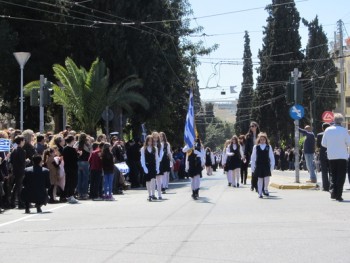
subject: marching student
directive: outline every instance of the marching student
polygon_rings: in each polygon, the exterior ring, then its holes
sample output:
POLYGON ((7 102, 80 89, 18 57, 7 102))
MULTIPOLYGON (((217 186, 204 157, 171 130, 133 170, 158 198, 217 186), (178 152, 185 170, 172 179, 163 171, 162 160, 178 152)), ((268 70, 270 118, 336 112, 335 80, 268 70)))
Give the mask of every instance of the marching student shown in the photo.
POLYGON ((205 151, 205 162, 206 172, 208 176, 211 176, 212 174, 213 169, 213 165, 215 164, 214 156, 210 148, 208 146, 205 151))
POLYGON ((227 158, 226 163, 228 173, 232 173, 232 181, 233 187, 239 187, 240 174, 241 160, 244 154, 238 142, 238 138, 235 134, 235 136, 233 136, 230 143, 226 148, 226 154, 227 158))
MULTIPOLYGON (((241 184, 247 185, 246 184, 248 172, 248 165, 249 165, 244 155, 242 155, 241 164, 240 172, 241 174, 241 184)), ((245 135, 241 135, 237 138, 239 138, 239 143, 243 153, 245 152, 245 146, 246 142, 245 135)))
POLYGON ((146 138, 144 145, 141 149, 141 165, 143 169, 144 173, 144 178, 146 182, 146 189, 147 187, 149 198, 148 196, 148 201, 156 200, 155 193, 155 187, 156 175, 159 174, 159 164, 158 151, 157 147, 154 146, 153 137, 152 135, 148 135, 146 138))
POLYGON ((191 179, 192 199, 197 200, 199 196, 200 183, 200 179, 203 168, 205 164, 205 152, 203 147, 199 138, 197 138, 195 142, 194 149, 188 149, 188 147, 184 147, 184 151, 187 152, 186 157, 185 169, 191 179))
POLYGON ((170 170, 171 172, 171 162, 172 158, 171 147, 164 132, 159 132, 160 138, 161 147, 160 154, 160 174, 163 175, 162 180, 162 188, 161 190, 163 194, 165 194, 167 189, 168 189, 170 170))
MULTIPOLYGON (((158 155, 157 157, 160 161, 161 148, 160 135, 158 132, 154 131, 151 135, 153 139, 153 146, 157 149, 157 153, 158 155)), ((158 171, 156 175, 156 187, 158 194, 158 199, 162 200, 162 191, 163 173, 162 175, 158 169, 158 171)), ((153 197, 153 199, 157 199, 155 198, 153 197)))
POLYGON ((229 173, 227 169, 226 163, 227 159, 226 150, 231 141, 230 140, 226 140, 224 146, 222 154, 221 162, 222 168, 223 166, 224 174, 225 172, 227 176, 228 186, 231 186, 232 184, 232 172, 229 173))
POLYGON ((259 198, 263 198, 263 194, 269 197, 268 189, 271 173, 273 170, 275 165, 275 161, 273 152, 272 148, 269 143, 266 133, 260 132, 257 137, 256 144, 253 148, 251 159, 251 169, 254 174, 258 180, 258 190, 259 198), (264 184, 264 192, 262 190, 264 184))

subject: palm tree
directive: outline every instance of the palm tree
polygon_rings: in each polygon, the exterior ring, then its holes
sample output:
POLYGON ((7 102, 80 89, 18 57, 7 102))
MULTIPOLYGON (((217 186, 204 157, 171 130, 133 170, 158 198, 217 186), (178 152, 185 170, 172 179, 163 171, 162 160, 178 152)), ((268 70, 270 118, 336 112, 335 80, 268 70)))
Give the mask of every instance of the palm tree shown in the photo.
MULTIPOLYGON (((54 90, 53 99, 56 104, 64 106, 67 113, 79 122, 80 129, 87 133, 92 134, 96 134, 96 124, 100 121, 102 113, 106 107, 116 106, 121 108, 131 114, 133 109, 132 104, 140 104, 143 108, 148 109, 149 104, 145 97, 144 97, 134 89, 142 86, 142 82, 137 76, 132 75, 113 85, 109 86, 109 71, 104 62, 97 58, 92 64, 88 72, 84 67, 78 67, 69 56, 65 61, 65 66, 57 64, 53 65, 54 75, 64 88, 62 88, 57 85, 52 86, 54 90)), ((38 88, 38 82, 34 81, 26 85, 27 90, 34 88, 38 88)))

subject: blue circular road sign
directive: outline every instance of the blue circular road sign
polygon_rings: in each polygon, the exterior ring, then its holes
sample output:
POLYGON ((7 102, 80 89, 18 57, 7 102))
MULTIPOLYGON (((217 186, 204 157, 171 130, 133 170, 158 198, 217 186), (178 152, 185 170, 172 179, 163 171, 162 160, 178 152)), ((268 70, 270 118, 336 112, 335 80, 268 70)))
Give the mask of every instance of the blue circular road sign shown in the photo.
POLYGON ((304 107, 300 105, 296 104, 297 105, 293 105, 289 110, 290 117, 295 120, 299 120, 303 118, 304 116, 304 107))

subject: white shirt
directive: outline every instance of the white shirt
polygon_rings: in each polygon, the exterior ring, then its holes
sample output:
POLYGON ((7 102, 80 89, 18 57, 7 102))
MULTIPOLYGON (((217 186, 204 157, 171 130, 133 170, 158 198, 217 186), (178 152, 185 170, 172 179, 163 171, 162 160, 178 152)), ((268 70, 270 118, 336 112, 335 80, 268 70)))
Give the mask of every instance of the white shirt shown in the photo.
MULTIPOLYGON (((235 154, 232 152, 230 152, 230 145, 228 145, 226 149, 226 156, 232 156, 235 154)), ((240 147, 240 153, 242 159, 244 155, 244 153, 242 147, 240 147)), ((237 149, 237 145, 235 144, 231 145, 233 146, 233 150, 236 150, 237 149)))
MULTIPOLYGON (((145 156, 145 147, 142 147, 140 151, 141 153, 141 165, 145 173, 148 174, 148 169, 146 165, 145 156)), ((156 168, 157 173, 159 173, 159 166, 160 162, 158 152, 158 150, 155 146, 155 152, 156 168)), ((150 154, 152 151, 152 147, 148 146, 147 145, 147 150, 150 154)))
MULTIPOLYGON (((254 172, 256 167, 257 152, 256 147, 260 147, 262 149, 260 150, 265 150, 265 149, 267 145, 265 144, 254 145, 251 157, 251 171, 254 172)), ((270 167, 271 173, 274 170, 275 162, 273 151, 271 146, 269 146, 269 151, 270 167)))
POLYGON ((348 154, 347 149, 350 145, 350 137, 347 130, 343 127, 338 125, 334 125, 327 128, 324 133, 321 144, 322 146, 327 148, 327 156, 329 160, 343 159, 347 160, 348 158, 348 154))

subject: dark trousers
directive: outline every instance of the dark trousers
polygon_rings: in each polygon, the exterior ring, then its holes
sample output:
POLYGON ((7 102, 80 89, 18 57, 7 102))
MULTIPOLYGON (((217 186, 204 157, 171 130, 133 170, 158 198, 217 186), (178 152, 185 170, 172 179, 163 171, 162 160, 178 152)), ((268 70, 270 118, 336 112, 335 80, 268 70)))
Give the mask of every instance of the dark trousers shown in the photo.
POLYGON ((338 159, 334 160, 330 160, 329 163, 331 175, 330 188, 331 197, 333 197, 336 199, 338 199, 342 197, 343 187, 345 182, 346 176, 347 164, 347 160, 343 159, 338 159))
POLYGON ((240 170, 241 174, 241 183, 242 183, 246 184, 248 172, 248 164, 243 162, 241 162, 241 166, 240 170))
POLYGON ((16 198, 17 198, 19 207, 24 206, 24 204, 21 199, 20 194, 22 189, 23 183, 23 181, 24 175, 15 175, 14 184, 12 189, 11 200, 11 205, 15 206, 16 198))
POLYGON ((64 194, 65 192, 65 197, 70 197, 74 195, 76 187, 77 187, 78 175, 78 169, 65 169, 66 179, 65 189, 64 194))
POLYGON ((129 179, 132 187, 139 187, 141 182, 140 179, 140 171, 138 163, 140 162, 138 162, 133 160, 129 160, 131 161, 128 161, 128 165, 130 170, 129 173, 129 179))
POLYGON ((90 194, 91 198, 97 198, 102 196, 101 187, 103 177, 102 176, 102 170, 92 170, 90 171, 91 179, 90 190, 90 194))
POLYGON ((254 190, 255 188, 256 192, 258 188, 257 187, 258 178, 257 177, 254 173, 252 173, 251 182, 251 190, 254 190))
POLYGON ((321 168, 322 180, 323 190, 325 191, 329 191, 330 189, 330 175, 329 162, 327 158, 321 158, 320 160, 321 164, 321 168))

